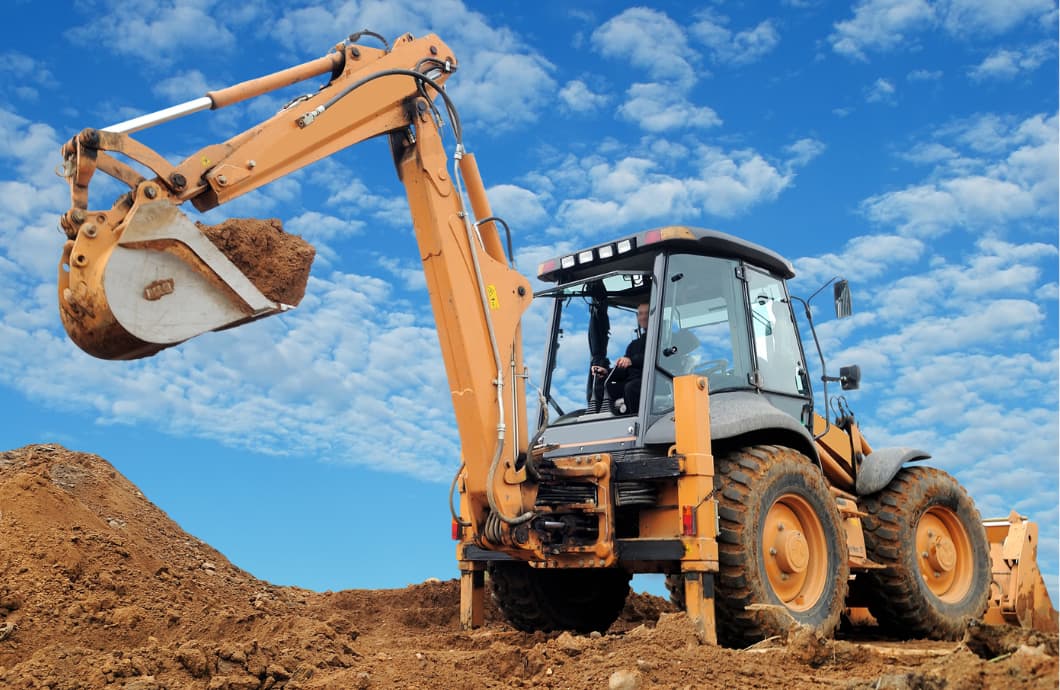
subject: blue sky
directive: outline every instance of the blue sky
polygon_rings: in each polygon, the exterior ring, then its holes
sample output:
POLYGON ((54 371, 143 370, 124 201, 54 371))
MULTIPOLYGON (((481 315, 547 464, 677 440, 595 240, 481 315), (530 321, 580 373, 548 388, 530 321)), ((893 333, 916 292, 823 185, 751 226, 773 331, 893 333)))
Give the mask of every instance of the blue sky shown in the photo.
MULTIPOLYGON (((625 233, 674 222, 716 228, 773 248, 792 260, 799 275, 791 289, 804 297, 836 273, 851 279, 857 314, 841 323, 825 319, 818 329, 830 365, 861 364, 863 389, 848 396, 872 445, 920 446, 969 489, 985 518, 1019 510, 1042 525, 1041 565, 1057 601, 1058 447, 1058 248, 1057 7, 1037 0, 868 0, 850 5, 803 0, 774 3, 465 3, 458 0, 319 3, 192 0, 82 0, 71 3, 16 2, 9 10, 0 57, 0 202, 0 405, 5 410, 0 448, 51 441, 106 457, 181 525, 260 578, 317 589, 385 587, 456 574, 445 493, 459 457, 452 411, 405 201, 383 142, 367 142, 207 214, 209 223, 230 216, 276 217, 319 248, 307 296, 299 309, 237 330, 208 335, 143 362, 91 360, 66 339, 58 320, 53 281, 63 239, 55 225, 70 203, 64 182, 54 174, 61 143, 85 126, 101 127, 318 56, 352 32, 366 27, 386 35, 439 33, 462 63, 448 84, 489 190, 493 209, 514 227, 518 266, 531 275, 541 259, 625 233)), ((293 95, 316 88, 307 84, 222 111, 203 113, 136 135, 175 162, 266 117, 293 95)), ((545 311, 535 307, 525 320, 528 363, 539 364, 545 311)), ((95 185, 92 208, 108 208, 119 187, 95 185)))

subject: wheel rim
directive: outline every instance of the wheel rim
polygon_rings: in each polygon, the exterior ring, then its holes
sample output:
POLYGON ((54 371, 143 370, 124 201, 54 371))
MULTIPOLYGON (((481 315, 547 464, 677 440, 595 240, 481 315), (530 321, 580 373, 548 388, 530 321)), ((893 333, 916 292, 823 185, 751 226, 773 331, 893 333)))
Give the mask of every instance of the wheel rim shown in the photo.
POLYGON ((974 561, 970 537, 955 512, 943 506, 931 506, 919 520, 916 532, 916 550, 919 569, 927 588, 942 601, 951 603, 961 600, 969 591, 973 578, 974 561))
POLYGON ((776 500, 767 512, 763 533, 763 552, 767 577, 770 585, 777 597, 790 609, 796 611, 808 610, 818 603, 825 589, 828 571, 827 540, 821 520, 812 506, 805 498, 794 494, 785 494, 776 500))

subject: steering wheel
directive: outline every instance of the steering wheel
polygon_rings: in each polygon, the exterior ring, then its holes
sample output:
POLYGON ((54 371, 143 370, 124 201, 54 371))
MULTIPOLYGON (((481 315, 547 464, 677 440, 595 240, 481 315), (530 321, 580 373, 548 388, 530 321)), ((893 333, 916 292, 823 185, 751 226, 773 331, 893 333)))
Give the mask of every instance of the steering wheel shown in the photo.
POLYGON ((715 359, 697 365, 694 369, 692 373, 701 376, 709 376, 713 374, 722 373, 728 370, 728 361, 724 359, 715 359))

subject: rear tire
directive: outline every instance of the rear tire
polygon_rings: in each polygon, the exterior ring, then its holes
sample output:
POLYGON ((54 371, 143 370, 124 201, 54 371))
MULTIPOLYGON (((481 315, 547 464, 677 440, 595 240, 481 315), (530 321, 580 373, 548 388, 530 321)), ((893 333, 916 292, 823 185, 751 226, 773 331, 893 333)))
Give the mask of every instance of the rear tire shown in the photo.
POLYGON ((933 639, 956 639, 962 635, 968 620, 980 617, 985 610, 990 589, 991 571, 988 542, 979 514, 967 493, 952 476, 935 468, 919 466, 902 469, 884 490, 863 499, 866 548, 870 559, 887 566, 887 570, 870 572, 866 576, 868 607, 884 631, 903 637, 927 637, 933 639))
MULTIPOLYGON (((785 447, 757 446, 730 453, 716 460, 716 484, 720 489, 718 496, 719 528, 719 571, 716 582, 715 607, 719 640, 727 646, 742 646, 790 629, 793 622, 806 626, 829 638, 839 624, 848 588, 849 570, 846 538, 836 504, 819 469, 805 455, 785 447), (746 607, 753 604, 783 606, 782 610, 747 611, 746 607)), ((684 592, 680 574, 666 578, 673 602, 679 606, 684 606, 684 592)))
POLYGON ((488 569, 493 600, 512 626, 526 632, 568 630, 584 633, 596 631, 605 632, 617 619, 623 608, 629 592, 630 573, 619 568, 597 569, 536 569, 523 562, 513 561, 498 561, 490 564, 488 569))

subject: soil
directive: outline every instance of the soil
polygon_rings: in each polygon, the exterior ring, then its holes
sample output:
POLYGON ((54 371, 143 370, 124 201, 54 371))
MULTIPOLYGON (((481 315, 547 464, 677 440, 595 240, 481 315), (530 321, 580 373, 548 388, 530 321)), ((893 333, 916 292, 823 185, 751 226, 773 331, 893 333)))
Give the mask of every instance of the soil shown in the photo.
POLYGON ((196 223, 197 227, 237 266, 266 297, 275 302, 296 307, 303 298, 315 252, 313 246, 297 235, 286 233, 279 219, 245 219, 235 218, 213 226, 196 223))
POLYGON ((0 688, 86 688, 242 690, 333 688, 817 688, 920 690, 967 688, 1057 688, 1058 680, 1057 635, 985 626, 972 627, 962 643, 882 640, 861 628, 833 642, 802 629, 742 651, 698 645, 686 617, 661 598, 632 594, 619 621, 607 632, 588 635, 521 633, 506 625, 491 604, 484 627, 469 632, 458 629, 458 581, 432 581, 394 590, 322 592, 271 585, 232 565, 221 553, 186 533, 102 458, 52 445, 35 445, 0 453, 0 688))

